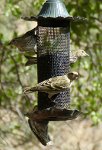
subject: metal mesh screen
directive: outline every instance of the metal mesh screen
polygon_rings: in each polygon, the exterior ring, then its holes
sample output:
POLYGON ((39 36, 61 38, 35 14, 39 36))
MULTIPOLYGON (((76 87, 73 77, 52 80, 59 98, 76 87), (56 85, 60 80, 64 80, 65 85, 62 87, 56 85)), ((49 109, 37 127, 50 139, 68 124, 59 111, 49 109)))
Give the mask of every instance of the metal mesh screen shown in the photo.
MULTIPOLYGON (((70 27, 65 28, 59 27, 54 28, 52 27, 44 27, 38 26, 37 34, 38 36, 37 43, 38 55, 37 53, 38 69, 38 82, 40 82, 55 76, 62 75, 63 75, 69 72, 70 68, 69 56, 70 50, 70 27)), ((67 108, 70 102, 70 90, 67 91, 59 93, 55 99, 54 98, 55 106, 55 107, 62 108, 67 108)), ((51 106, 50 100, 48 99, 47 94, 38 92, 38 107, 39 109, 43 109, 51 106)))

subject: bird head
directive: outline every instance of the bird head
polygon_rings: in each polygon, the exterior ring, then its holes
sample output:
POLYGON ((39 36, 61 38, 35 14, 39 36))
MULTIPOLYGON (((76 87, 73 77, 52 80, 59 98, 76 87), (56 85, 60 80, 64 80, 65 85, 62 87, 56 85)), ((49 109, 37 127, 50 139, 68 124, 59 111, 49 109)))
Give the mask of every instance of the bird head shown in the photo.
POLYGON ((73 71, 73 72, 68 73, 68 78, 72 81, 78 79, 79 75, 78 72, 73 71))
POLYGON ((80 49, 81 50, 76 51, 76 54, 74 54, 78 57, 82 57, 89 56, 85 51, 80 49))

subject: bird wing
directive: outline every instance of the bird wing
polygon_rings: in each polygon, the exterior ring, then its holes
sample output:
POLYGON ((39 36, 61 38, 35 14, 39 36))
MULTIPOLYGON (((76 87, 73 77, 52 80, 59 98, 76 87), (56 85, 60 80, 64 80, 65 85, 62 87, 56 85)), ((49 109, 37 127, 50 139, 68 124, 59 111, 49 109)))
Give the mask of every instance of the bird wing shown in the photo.
POLYGON ((70 85, 70 81, 66 75, 64 76, 57 76, 54 82, 52 81, 51 87, 53 87, 55 89, 60 90, 67 89, 69 86, 70 85))
POLYGON ((75 63, 77 61, 77 57, 70 57, 70 63, 75 63))
POLYGON ((44 81, 40 83, 39 82, 39 86, 41 86, 49 89, 50 90, 59 90, 68 88, 68 87, 70 83, 70 80, 66 77, 68 76, 56 76, 58 77, 54 77, 44 81))
POLYGON ((25 93, 33 92, 38 91, 48 93, 48 97, 50 98, 54 95, 60 92, 67 90, 69 87, 70 89, 71 84, 70 79, 68 79, 67 75, 63 75, 65 76, 59 76, 51 78, 42 82, 38 84, 34 87, 26 89, 24 92, 25 93))

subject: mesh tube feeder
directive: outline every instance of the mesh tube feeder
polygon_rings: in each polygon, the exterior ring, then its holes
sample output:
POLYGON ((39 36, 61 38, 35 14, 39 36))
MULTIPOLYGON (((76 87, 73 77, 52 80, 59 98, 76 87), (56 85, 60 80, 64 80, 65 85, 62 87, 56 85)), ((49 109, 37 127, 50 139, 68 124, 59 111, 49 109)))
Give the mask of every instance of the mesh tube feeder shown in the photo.
MULTIPOLYGON (((59 0, 47 0, 44 4, 39 14, 35 17, 33 17, 33 16, 29 18, 25 17, 24 19, 30 21, 35 21, 35 19, 38 23, 38 25, 36 29, 37 37, 37 65, 38 79, 38 83, 43 81, 52 77, 63 75, 69 72, 70 72, 70 24, 71 22, 82 21, 86 19, 79 17, 74 17, 70 16, 66 9, 64 4, 59 0)), ((50 101, 47 94, 40 92, 38 92, 38 110, 32 112, 27 114, 28 117, 33 120, 33 123, 29 122, 30 127, 37 137, 42 144, 45 145, 50 141, 50 139, 47 132, 48 128, 48 122, 51 121, 55 121, 68 120, 73 119, 77 117, 79 113, 79 111, 75 110, 67 110, 70 104, 70 89, 67 90, 59 93, 57 96, 53 97, 53 102, 50 101), (41 133, 45 136, 39 135, 38 135, 42 130, 39 129, 39 126, 43 128, 44 128, 43 133, 41 133), (35 127, 35 122, 37 123, 35 127)))
MULTIPOLYGON (((55 76, 67 74, 70 69, 69 59, 70 51, 70 21, 67 21, 66 19, 69 15, 65 8, 65 6, 58 0, 59 1, 54 1, 48 0, 44 5, 41 11, 37 17, 38 17, 38 44, 38 64, 38 82, 40 82, 55 76)), ((69 89, 68 91, 62 92, 59 94, 58 95, 54 100, 56 107, 65 108, 69 105, 70 100, 70 96, 69 89)), ((38 96, 38 107, 39 109, 43 109, 47 106, 48 108, 47 102, 49 105, 49 100, 47 94, 41 93, 39 93, 38 96)))
MULTIPOLYGON (((32 21, 33 19, 36 20, 38 22, 37 31, 37 57, 37 64, 38 78, 38 82, 41 82, 52 77, 66 74, 66 73, 70 72, 70 23, 73 21, 83 21, 84 19, 85 18, 76 17, 76 18, 69 15, 65 6, 60 0, 47 0, 44 4, 40 12, 37 17, 31 17, 32 21)), ((55 98, 54 97, 55 107, 58 108, 62 108, 60 109, 68 108, 68 107, 70 103, 70 90, 66 90, 68 91, 62 92, 55 98)), ((38 92, 38 109, 41 110, 50 107, 49 100, 47 94, 38 92)))

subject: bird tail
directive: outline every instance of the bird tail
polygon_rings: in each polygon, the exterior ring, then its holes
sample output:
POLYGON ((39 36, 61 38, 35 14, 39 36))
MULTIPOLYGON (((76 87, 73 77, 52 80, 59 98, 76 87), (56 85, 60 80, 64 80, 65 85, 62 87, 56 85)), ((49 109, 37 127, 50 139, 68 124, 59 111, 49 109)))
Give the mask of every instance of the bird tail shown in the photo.
POLYGON ((30 119, 28 119, 28 122, 30 127, 32 131, 40 142, 45 146, 49 144, 50 144, 51 141, 49 136, 48 133, 48 122, 43 121, 41 122, 36 122, 30 119))
POLYGON ((31 87, 33 88, 28 88, 24 89, 24 94, 26 94, 38 91, 37 87, 31 87))
POLYGON ((37 59, 38 58, 34 57, 25 56, 27 60, 26 64, 25 65, 25 66, 29 66, 35 64, 37 64, 37 59))

